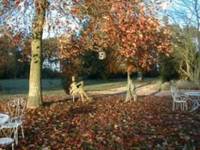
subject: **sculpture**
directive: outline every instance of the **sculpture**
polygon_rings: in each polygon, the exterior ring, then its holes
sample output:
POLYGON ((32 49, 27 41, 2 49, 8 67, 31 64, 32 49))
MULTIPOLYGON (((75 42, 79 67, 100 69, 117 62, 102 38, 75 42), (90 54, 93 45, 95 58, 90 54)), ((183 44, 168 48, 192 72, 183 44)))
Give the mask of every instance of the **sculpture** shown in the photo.
POLYGON ((134 83, 133 85, 133 82, 131 78, 129 72, 128 74, 128 78, 127 89, 126 100, 125 101, 127 102, 131 100, 133 98, 134 101, 138 100, 137 99, 136 88, 134 83))
POLYGON ((75 78, 76 77, 72 76, 72 82, 70 86, 70 96, 71 94, 73 98, 73 102, 74 102, 75 96, 78 95, 80 96, 82 102, 87 101, 91 101, 91 98, 89 97, 88 96, 84 89, 84 83, 85 82, 81 81, 77 83, 75 82, 75 78))
POLYGON ((136 87, 131 78, 131 73, 135 71, 135 67, 133 65, 129 65, 127 69, 127 90, 125 102, 127 102, 133 99, 135 101, 137 101, 137 98, 136 87))

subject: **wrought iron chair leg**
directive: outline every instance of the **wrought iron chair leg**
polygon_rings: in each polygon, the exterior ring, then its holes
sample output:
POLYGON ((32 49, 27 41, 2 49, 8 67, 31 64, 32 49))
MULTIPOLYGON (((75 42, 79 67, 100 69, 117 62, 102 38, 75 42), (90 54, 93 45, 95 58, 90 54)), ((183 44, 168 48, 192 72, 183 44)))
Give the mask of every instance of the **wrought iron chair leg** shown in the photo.
POLYGON ((14 150, 14 143, 12 143, 12 150, 14 150))
POLYGON ((187 103, 185 104, 186 112, 188 109, 188 107, 187 103))
POLYGON ((16 145, 18 145, 18 128, 19 127, 15 128, 14 135, 14 137, 16 145))
POLYGON ((24 136, 24 132, 23 125, 21 125, 22 138, 26 137, 24 136))

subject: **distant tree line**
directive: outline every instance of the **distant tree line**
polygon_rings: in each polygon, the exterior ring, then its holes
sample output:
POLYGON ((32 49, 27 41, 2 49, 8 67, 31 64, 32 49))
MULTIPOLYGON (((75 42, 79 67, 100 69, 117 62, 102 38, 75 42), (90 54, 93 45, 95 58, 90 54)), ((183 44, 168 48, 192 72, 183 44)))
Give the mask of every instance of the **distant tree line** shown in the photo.
MULTIPOLYGON (((173 50, 169 57, 161 54, 160 53, 157 65, 155 64, 150 71, 144 72, 143 71, 143 75, 147 77, 155 77, 160 76, 163 81, 168 81, 172 79, 198 80, 199 76, 200 56, 197 43, 194 35, 196 34, 195 28, 190 27, 186 27, 182 28, 177 25, 170 25, 171 30, 173 35, 173 50)), ((102 60, 98 60, 98 53, 94 51, 88 51, 73 60, 61 60, 61 66, 60 71, 49 68, 43 68, 42 73, 42 78, 57 78, 69 76, 76 74, 80 77, 84 79, 101 79, 118 78, 122 78, 126 77, 126 74, 119 70, 114 73, 110 70, 116 67, 112 63, 113 60, 110 55, 108 50, 107 55, 108 59, 102 60)), ((0 40, 0 57, 1 55, 0 64, 0 79, 21 78, 28 78, 30 67, 30 42, 28 38, 22 47, 18 47, 10 42, 10 38, 5 35, 1 35, 0 40)), ((51 63, 56 63, 60 61, 58 58, 57 50, 58 48, 58 39, 53 38, 44 40, 43 60, 47 59, 51 63)), ((133 76, 137 76, 136 72, 133 76)), ((70 81, 70 77, 68 80, 70 81)))
MULTIPOLYGON (((42 72, 42 78, 59 78, 63 76, 67 76, 70 74, 78 74, 81 78, 86 79, 100 79, 121 78, 125 78, 127 75, 119 70, 115 72, 111 71, 111 68, 116 67, 116 66, 111 65, 113 60, 108 52, 107 55, 108 59, 102 60, 98 60, 98 53, 94 51, 88 51, 83 55, 81 55, 75 59, 71 60, 65 60, 61 61, 61 66, 60 70, 56 70, 53 68, 43 67, 42 72)), ((24 78, 28 78, 29 74, 30 66, 30 42, 28 38, 22 47, 18 47, 10 42, 10 38, 3 34, 0 38, 1 45, 0 46, 0 52, 1 56, 0 65, 0 79, 7 79, 24 78)), ((54 38, 44 40, 44 44, 43 61, 46 60, 50 63, 57 63, 61 60, 58 59, 57 52, 58 47, 57 42, 58 40, 54 38)), ((149 76, 157 76, 158 72, 156 68, 152 70, 143 74, 149 76)), ((137 76, 137 72, 133 75, 137 76)))

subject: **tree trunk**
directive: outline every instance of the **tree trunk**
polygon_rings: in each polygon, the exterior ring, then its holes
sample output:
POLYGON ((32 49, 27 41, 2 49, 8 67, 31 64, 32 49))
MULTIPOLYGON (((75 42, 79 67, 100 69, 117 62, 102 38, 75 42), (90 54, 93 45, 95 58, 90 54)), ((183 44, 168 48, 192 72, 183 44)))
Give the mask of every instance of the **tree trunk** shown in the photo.
POLYGON ((42 42, 43 28, 45 17, 45 12, 47 4, 47 1, 45 0, 35 0, 35 17, 33 21, 32 29, 32 33, 31 52, 31 63, 30 67, 29 84, 29 90, 27 106, 29 108, 36 108, 42 105, 42 101, 41 82, 41 60, 42 46, 42 42))

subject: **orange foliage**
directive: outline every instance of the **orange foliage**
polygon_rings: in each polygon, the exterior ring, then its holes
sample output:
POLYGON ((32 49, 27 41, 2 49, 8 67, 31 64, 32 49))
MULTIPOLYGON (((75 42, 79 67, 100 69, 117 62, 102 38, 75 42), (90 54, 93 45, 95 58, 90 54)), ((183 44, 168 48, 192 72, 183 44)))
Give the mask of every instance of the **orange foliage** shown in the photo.
POLYGON ((150 69, 151 65, 156 61, 157 55, 159 53, 165 53, 166 55, 170 53, 171 45, 170 36, 170 31, 165 27, 160 25, 159 21, 152 16, 146 14, 144 10, 144 6, 140 5, 140 0, 100 0, 85 0, 84 4, 83 2, 84 7, 80 7, 83 13, 85 13, 90 16, 90 23, 87 29, 83 32, 82 37, 85 48, 93 50, 96 49, 106 49, 110 48, 114 50, 113 53, 118 54, 118 59, 122 57, 125 60, 132 60, 133 65, 141 69, 146 70, 150 69))
POLYGON ((73 37, 69 37, 63 36, 64 37, 60 37, 59 40, 60 52, 59 50, 60 54, 59 52, 59 57, 62 59, 72 60, 78 56, 82 53, 81 49, 81 45, 79 44, 82 42, 74 40, 73 37))

